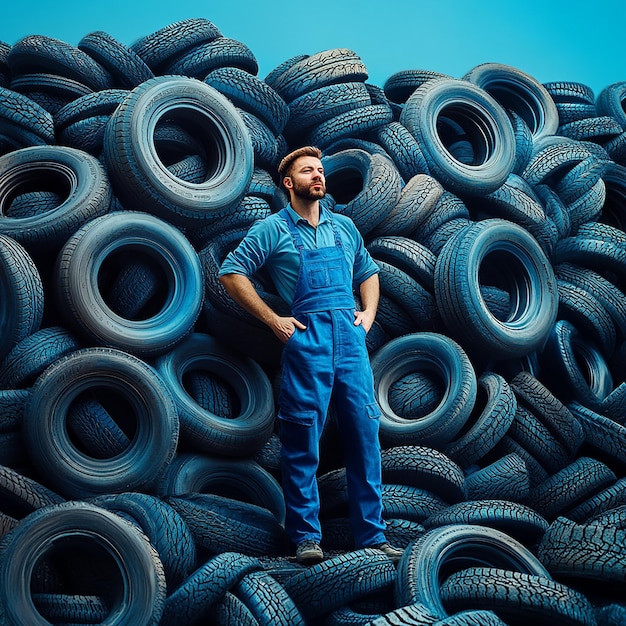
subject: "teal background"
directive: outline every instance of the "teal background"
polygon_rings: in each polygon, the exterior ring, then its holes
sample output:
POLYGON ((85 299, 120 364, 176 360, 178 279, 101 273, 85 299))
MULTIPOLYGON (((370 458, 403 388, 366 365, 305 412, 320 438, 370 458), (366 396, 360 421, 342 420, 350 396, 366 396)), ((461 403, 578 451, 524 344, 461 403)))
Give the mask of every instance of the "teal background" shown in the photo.
POLYGON ((157 0, 153 2, 114 0, 95 2, 72 0, 53 2, 49 0, 5 2, 0 14, 0 40, 12 44, 28 34, 48 35, 74 45, 89 32, 102 29, 126 45, 173 22, 192 17, 205 17, 219 27, 223 35, 244 42, 256 56, 261 78, 283 61, 297 54, 310 54, 334 47, 348 47, 360 56, 368 68, 370 82, 382 86, 390 75, 404 69, 432 70, 459 77, 479 63, 496 62, 512 65, 540 81, 573 81, 585 83, 597 93, 611 83, 626 80, 626 0, 583 1, 579 0, 526 0, 522 2, 471 0, 311 0, 274 3, 246 0, 224 0, 218 2, 187 0, 157 0))

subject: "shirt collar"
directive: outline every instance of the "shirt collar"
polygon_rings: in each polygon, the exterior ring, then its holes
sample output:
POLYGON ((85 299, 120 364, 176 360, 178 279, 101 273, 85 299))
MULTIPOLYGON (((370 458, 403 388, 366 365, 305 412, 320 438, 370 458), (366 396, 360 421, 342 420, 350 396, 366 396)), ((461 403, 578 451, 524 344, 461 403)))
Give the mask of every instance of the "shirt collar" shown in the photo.
MULTIPOLYGON (((300 216, 292 207, 289 202, 286 207, 287 210, 290 214, 295 224, 302 222, 308 224, 309 222, 305 219, 300 216)), ((320 217, 318 225, 329 220, 330 219, 329 210, 320 204, 320 217)))

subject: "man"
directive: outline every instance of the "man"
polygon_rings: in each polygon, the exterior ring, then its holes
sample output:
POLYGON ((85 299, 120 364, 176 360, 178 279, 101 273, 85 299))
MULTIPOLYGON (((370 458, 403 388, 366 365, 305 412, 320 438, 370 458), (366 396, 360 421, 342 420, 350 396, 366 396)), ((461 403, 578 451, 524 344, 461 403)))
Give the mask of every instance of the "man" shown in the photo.
POLYGON ((319 494, 316 477, 319 460, 319 444, 332 394, 343 442, 351 518, 356 547, 375 547, 396 561, 402 553, 386 541, 382 516, 380 448, 378 434, 380 412, 375 400, 372 374, 364 338, 374 322, 379 296, 378 267, 365 249, 362 237, 350 219, 321 207, 319 202, 326 192, 321 150, 311 146, 297 149, 285 157, 279 167, 279 173, 290 198, 290 204, 279 212, 255 223, 237 248, 226 257, 219 271, 221 282, 236 302, 267 325, 284 344, 278 418, 281 443, 281 476, 287 511, 285 524, 287 533, 296 546, 296 560, 309 565, 322 560, 319 494), (291 305, 291 316, 280 316, 261 299, 249 278, 262 266, 266 267, 280 296, 291 305), (359 286, 362 311, 355 310, 353 282, 359 286))

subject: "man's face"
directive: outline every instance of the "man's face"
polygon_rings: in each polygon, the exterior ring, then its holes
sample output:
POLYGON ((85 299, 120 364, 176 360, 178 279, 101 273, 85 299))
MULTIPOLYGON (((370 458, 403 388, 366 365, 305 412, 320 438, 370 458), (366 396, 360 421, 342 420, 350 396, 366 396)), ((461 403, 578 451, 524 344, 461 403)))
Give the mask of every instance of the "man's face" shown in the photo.
POLYGON ((291 175, 288 177, 291 181, 291 189, 294 195, 301 198, 309 200, 317 200, 323 198, 326 192, 324 170, 321 161, 315 157, 309 156, 304 156, 298 158, 292 165, 291 175))

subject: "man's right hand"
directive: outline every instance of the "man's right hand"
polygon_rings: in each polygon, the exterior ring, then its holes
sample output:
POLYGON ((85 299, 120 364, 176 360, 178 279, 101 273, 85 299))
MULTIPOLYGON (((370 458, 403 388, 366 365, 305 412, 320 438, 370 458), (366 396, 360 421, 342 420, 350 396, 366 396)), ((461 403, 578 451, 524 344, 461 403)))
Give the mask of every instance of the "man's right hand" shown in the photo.
POLYGON ((283 317, 277 316, 276 320, 271 326, 273 332, 283 344, 286 343, 296 330, 296 329, 305 330, 306 326, 293 317, 283 317))

